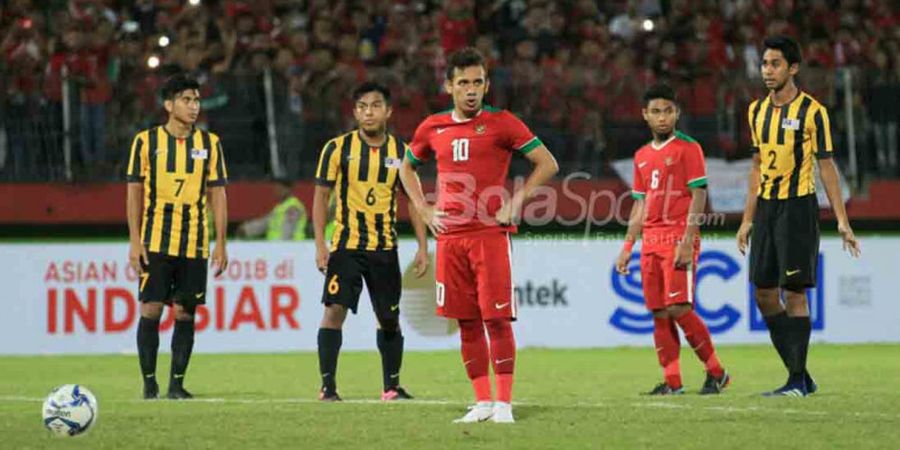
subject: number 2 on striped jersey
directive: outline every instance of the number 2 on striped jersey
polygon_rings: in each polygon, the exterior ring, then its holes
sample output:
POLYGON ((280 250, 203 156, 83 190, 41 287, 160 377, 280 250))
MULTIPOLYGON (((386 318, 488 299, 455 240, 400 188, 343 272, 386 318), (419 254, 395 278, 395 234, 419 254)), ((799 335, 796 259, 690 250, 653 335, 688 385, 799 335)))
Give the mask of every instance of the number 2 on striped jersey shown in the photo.
POLYGON ((768 155, 770 159, 770 163, 768 167, 768 170, 777 170, 776 165, 777 154, 778 153, 773 150, 768 151, 768 155))

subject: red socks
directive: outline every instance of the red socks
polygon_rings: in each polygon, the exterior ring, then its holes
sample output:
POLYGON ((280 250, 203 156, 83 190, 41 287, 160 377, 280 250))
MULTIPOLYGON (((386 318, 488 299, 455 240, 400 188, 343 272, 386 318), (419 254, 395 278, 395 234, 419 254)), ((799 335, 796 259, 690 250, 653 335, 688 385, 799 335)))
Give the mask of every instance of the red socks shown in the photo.
POLYGON ((464 365, 468 376, 472 383, 477 402, 492 401, 491 388, 488 370, 490 357, 482 320, 459 320, 461 343, 461 351, 464 365))
POLYGON ((496 319, 485 322, 490 339, 490 343, 491 355, 497 388, 497 401, 509 403, 511 400, 516 351, 515 340, 510 320, 505 319, 496 319))
POLYGON ((493 366, 497 390, 497 401, 510 403, 513 381, 513 375, 515 363, 515 340, 510 321, 505 319, 482 322, 482 320, 459 320, 461 343, 461 350, 464 366, 475 390, 476 401, 491 401, 491 387, 488 371, 489 361, 493 366), (485 326, 490 336, 490 351, 485 334, 485 326))
POLYGON ((704 362, 708 373, 717 378, 721 377, 725 373, 716 355, 709 330, 695 311, 691 310, 675 319, 679 326, 684 332, 686 340, 689 342, 699 359, 704 362))
POLYGON ((680 347, 680 342, 677 330, 673 320, 666 318, 658 318, 654 317, 654 340, 659 361, 663 369, 665 381, 670 387, 676 389, 682 387, 679 359, 680 347))

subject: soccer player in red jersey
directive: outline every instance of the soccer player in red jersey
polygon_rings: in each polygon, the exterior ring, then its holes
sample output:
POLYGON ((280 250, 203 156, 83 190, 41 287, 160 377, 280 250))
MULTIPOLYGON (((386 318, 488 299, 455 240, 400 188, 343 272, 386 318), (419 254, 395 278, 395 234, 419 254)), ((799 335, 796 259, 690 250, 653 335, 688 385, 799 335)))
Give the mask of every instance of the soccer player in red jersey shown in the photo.
POLYGON ((477 404, 457 422, 481 422, 489 419, 501 423, 514 423, 510 401, 515 360, 515 343, 511 323, 515 319, 517 306, 513 293, 510 233, 514 233, 523 202, 559 171, 556 161, 540 140, 513 114, 484 105, 483 99, 489 88, 484 58, 476 49, 466 48, 455 53, 449 58, 444 88, 453 98, 454 106, 452 110, 430 116, 419 125, 401 168, 400 177, 408 196, 437 238, 436 270, 437 314, 459 322, 463 363, 474 388, 477 404), (533 170, 522 188, 509 197, 504 189, 513 152, 519 152, 534 165, 533 170), (427 204, 415 168, 421 163, 432 158, 436 160, 438 192, 437 205, 427 204), (492 361, 498 395, 494 404, 488 370, 492 361))
POLYGON ((617 259, 616 268, 619 273, 627 275, 633 245, 638 235, 642 233, 640 270, 646 307, 653 312, 655 348, 666 379, 647 394, 654 395, 684 394, 679 364, 680 343, 677 327, 681 328, 696 354, 706 367, 707 377, 700 394, 719 394, 730 382, 729 376, 718 360, 708 328, 693 309, 695 276, 700 248, 699 220, 706 207, 706 178, 704 157, 701 147, 696 141, 674 129, 679 113, 673 89, 664 85, 650 87, 644 97, 643 116, 652 131, 653 140, 639 149, 634 158, 633 205, 623 248, 617 259))

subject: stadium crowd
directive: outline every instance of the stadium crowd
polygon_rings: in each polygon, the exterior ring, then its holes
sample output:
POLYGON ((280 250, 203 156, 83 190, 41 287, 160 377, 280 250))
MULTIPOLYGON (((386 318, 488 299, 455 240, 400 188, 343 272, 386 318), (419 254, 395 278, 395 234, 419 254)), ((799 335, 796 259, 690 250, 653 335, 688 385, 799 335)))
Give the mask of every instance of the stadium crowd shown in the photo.
POLYGON ((741 158, 749 155, 746 109, 750 100, 764 93, 759 73, 760 43, 767 34, 792 34, 805 46, 800 85, 832 110, 836 148, 843 150, 847 142, 844 73, 852 74, 852 100, 860 167, 871 175, 897 176, 900 107, 900 6, 891 0, 491 0, 371 0, 0 0, 0 88, 3 92, 0 123, 0 177, 7 180, 58 179, 62 175, 64 122, 68 120, 76 175, 83 179, 119 179, 133 133, 163 120, 156 89, 172 72, 187 71, 201 80, 205 124, 222 136, 233 178, 262 178, 271 174, 269 130, 275 128, 275 145, 289 177, 310 178, 321 144, 351 124, 349 91, 364 79, 375 79, 388 84, 394 93, 392 126, 399 135, 410 138, 417 124, 430 112, 446 109, 450 100, 441 90, 446 55, 470 44, 489 56, 491 68, 490 104, 509 109, 524 119, 556 155, 564 170, 577 168, 597 175, 610 174, 608 162, 629 156, 648 136, 640 111, 640 96, 647 85, 664 79, 677 88, 683 109, 680 128, 701 141, 709 157, 741 158))

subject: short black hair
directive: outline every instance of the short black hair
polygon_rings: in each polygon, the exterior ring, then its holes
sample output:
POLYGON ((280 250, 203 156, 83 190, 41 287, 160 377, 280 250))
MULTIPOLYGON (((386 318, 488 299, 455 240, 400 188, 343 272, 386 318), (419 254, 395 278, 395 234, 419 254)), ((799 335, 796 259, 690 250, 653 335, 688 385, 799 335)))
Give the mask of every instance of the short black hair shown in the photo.
POLYGON ((376 92, 381 93, 385 101, 389 106, 391 103, 391 92, 387 87, 377 82, 369 81, 360 85, 353 90, 352 97, 353 101, 356 102, 360 100, 366 93, 376 92))
POLYGON ((669 100, 677 105, 677 98, 674 89, 668 85, 661 82, 650 87, 645 93, 643 97, 643 103, 646 108, 652 100, 659 99, 669 100))
POLYGON ((448 62, 446 70, 446 80, 452 80, 456 69, 464 69, 467 67, 480 66, 487 70, 485 59, 481 52, 473 47, 466 47, 454 53, 448 58, 448 62))
POLYGON ((768 49, 776 50, 780 50, 789 65, 798 64, 802 63, 802 55, 800 47, 796 40, 788 36, 782 35, 768 36, 764 41, 764 51, 768 49))
POLYGON ((186 90, 199 90, 200 86, 199 82, 194 78, 184 73, 178 73, 166 79, 160 90, 160 95, 163 100, 171 100, 178 94, 186 90))

